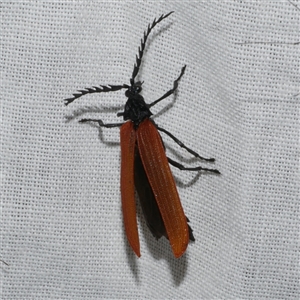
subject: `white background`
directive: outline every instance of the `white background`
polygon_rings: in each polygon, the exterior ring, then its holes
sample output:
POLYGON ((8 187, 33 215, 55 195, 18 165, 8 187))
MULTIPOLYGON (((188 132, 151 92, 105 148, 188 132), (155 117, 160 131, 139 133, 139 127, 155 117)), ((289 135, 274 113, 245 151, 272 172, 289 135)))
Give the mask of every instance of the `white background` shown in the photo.
MULTIPOLYGON (((1 264, 2 299, 221 299, 299 299, 299 249, 298 245, 299 213, 299 94, 299 43, 300 10, 288 1, 173 2, 99 1, 95 2, 35 2, 1 3, 1 67, 2 165, 1 258, 10 265, 1 264), (169 156, 188 166, 202 165, 219 169, 223 175, 185 172, 172 168, 185 212, 194 231, 196 242, 191 244, 182 258, 174 259, 167 239, 155 240, 146 226, 139 207, 138 216, 142 257, 137 259, 127 244, 122 222, 119 180, 120 166, 119 128, 100 130, 97 126, 77 123, 80 118, 92 116, 107 122, 120 122, 115 113, 121 111, 126 99, 123 92, 87 95, 66 108, 62 102, 78 89, 105 84, 128 84, 141 38, 150 21, 170 11, 176 11, 156 27, 147 44, 139 79, 144 80, 143 95, 148 103, 158 98, 171 88, 183 65, 187 65, 186 72, 179 84, 178 92, 153 108, 155 122, 169 131, 203 156, 217 158, 214 164, 198 162, 163 134, 169 156)), ((299 1, 293 0, 293 4, 300 6, 299 1)))

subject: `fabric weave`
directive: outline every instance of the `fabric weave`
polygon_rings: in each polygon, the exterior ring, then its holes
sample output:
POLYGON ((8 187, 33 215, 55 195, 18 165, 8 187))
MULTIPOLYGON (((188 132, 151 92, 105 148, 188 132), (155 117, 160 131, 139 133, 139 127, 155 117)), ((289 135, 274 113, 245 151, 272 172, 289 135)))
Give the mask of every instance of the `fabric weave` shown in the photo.
POLYGON ((1 175, 1 259, 10 265, 1 265, 2 299, 299 299, 299 42, 300 1, 221 1, 209 2, 181 1, 36 2, 1 2, 1 62, 2 170, 1 175), (152 108, 155 122, 203 156, 216 158, 215 164, 201 162, 179 147, 166 135, 162 134, 169 156, 185 165, 217 168, 223 175, 186 172, 172 168, 183 207, 193 229, 196 241, 190 244, 185 255, 176 260, 166 239, 155 240, 147 228, 138 204, 138 221, 142 256, 138 260, 128 245, 122 223, 120 192, 120 161, 119 128, 99 129, 97 125, 77 123, 80 118, 96 117, 108 123, 122 121, 116 115, 125 103, 124 90, 109 93, 86 95, 65 108, 63 101, 79 89, 102 85, 129 83, 140 41, 149 23, 170 11, 176 12, 160 23, 149 37, 138 79, 143 81, 143 95, 147 103, 154 101, 171 88, 183 65, 187 66, 176 93, 152 108))

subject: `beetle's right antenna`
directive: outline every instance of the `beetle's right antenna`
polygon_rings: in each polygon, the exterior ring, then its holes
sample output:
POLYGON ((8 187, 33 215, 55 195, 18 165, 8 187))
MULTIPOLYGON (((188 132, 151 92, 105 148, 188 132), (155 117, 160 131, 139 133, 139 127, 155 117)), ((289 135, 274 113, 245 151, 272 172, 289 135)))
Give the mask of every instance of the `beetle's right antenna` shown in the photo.
POLYGON ((134 66, 134 68, 131 79, 130 80, 131 85, 135 84, 134 83, 134 80, 137 75, 138 74, 141 63, 142 58, 145 47, 146 42, 149 35, 152 29, 160 22, 164 19, 166 18, 173 13, 173 11, 165 15, 161 15, 161 16, 158 20, 154 19, 153 23, 148 25, 147 33, 145 30, 144 33, 144 37, 145 38, 141 39, 141 45, 138 50, 138 54, 136 57, 136 62, 134 66))

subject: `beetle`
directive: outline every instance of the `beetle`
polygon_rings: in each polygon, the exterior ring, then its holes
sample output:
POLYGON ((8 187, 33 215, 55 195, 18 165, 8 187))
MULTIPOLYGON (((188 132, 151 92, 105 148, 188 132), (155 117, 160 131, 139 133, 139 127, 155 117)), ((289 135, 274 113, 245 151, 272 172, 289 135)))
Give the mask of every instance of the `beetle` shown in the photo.
POLYGON ((143 83, 135 80, 140 68, 147 39, 150 33, 155 26, 174 12, 170 13, 161 16, 148 25, 148 29, 144 33, 138 53, 130 81, 130 85, 110 85, 83 89, 74 93, 72 98, 65 99, 65 105, 69 104, 83 95, 95 93, 111 92, 126 89, 125 94, 127 100, 123 112, 119 112, 116 116, 121 117, 126 122, 105 124, 101 119, 80 119, 80 123, 97 122, 99 126, 109 128, 120 127, 121 163, 121 194, 122 208, 125 231, 128 241, 136 255, 140 257, 140 247, 136 216, 135 189, 139 197, 143 213, 148 227, 153 235, 157 239, 164 236, 169 240, 173 254, 177 258, 183 255, 190 240, 195 241, 192 230, 188 224, 189 220, 185 215, 181 204, 176 186, 169 164, 181 170, 196 171, 207 171, 220 174, 219 170, 200 167, 186 167, 166 156, 164 144, 158 131, 165 133, 179 145, 197 158, 210 162, 215 162, 213 158, 205 158, 186 146, 168 131, 158 126, 151 118, 152 114, 150 108, 174 93, 178 87, 178 83, 185 71, 186 65, 182 67, 180 75, 173 83, 173 88, 166 92, 163 96, 148 105, 141 94, 143 83))

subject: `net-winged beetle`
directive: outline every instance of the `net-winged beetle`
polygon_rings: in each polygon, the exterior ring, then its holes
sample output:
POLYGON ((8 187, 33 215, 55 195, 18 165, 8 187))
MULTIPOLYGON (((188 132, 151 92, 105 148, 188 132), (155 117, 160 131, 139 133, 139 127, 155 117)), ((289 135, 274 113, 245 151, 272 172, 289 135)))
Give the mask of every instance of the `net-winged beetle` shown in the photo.
POLYGON ((214 158, 206 159, 187 147, 173 135, 169 132, 155 124, 151 117, 150 108, 174 93, 178 86, 178 82, 184 74, 186 66, 182 68, 179 77, 173 82, 173 88, 166 92, 163 96, 149 104, 145 102, 143 97, 140 93, 142 89, 142 83, 135 80, 140 67, 147 39, 150 33, 155 26, 174 12, 170 12, 153 21, 145 32, 139 48, 129 85, 112 85, 88 88, 75 92, 72 98, 65 99, 65 105, 69 104, 80 97, 87 94, 117 91, 126 88, 125 96, 128 98, 123 112, 118 113, 117 116, 122 116, 125 122, 105 124, 101 119, 83 119, 78 122, 97 122, 99 126, 109 128, 120 127, 121 163, 121 191, 122 207, 125 230, 129 243, 137 256, 140 256, 140 248, 136 217, 135 190, 137 191, 148 228, 157 239, 164 235, 169 240, 173 253, 176 258, 180 257, 186 250, 189 240, 194 240, 192 230, 184 213, 179 197, 174 179, 170 169, 170 164, 181 170, 196 171, 207 171, 219 174, 218 170, 200 167, 186 167, 166 156, 164 145, 158 130, 165 133, 179 145, 197 158, 210 162, 214 162, 214 158))

